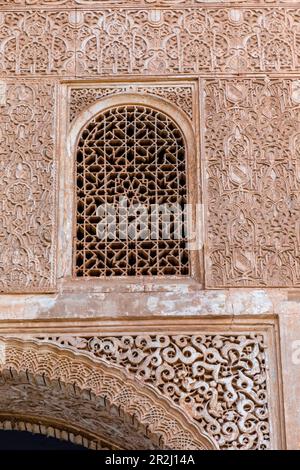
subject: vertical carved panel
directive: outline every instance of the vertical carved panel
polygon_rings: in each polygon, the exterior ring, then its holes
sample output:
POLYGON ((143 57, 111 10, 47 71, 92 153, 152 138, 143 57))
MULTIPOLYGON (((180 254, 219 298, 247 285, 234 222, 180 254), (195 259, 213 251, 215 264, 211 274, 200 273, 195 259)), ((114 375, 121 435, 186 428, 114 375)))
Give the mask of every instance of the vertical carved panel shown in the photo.
POLYGON ((277 286, 300 285, 299 219, 300 215, 300 169, 299 165, 300 127, 300 81, 290 79, 270 80, 258 79, 247 80, 207 80, 206 85, 206 132, 205 136, 207 183, 207 203, 208 207, 207 220, 208 229, 206 275, 206 282, 209 287, 236 286, 277 286))
POLYGON ((6 84, 2 82, 0 125, 0 248, 0 291, 50 290, 53 286, 54 245, 53 232, 53 227, 55 220, 54 197, 55 179, 53 149, 53 133, 54 85, 47 83, 34 83, 20 82, 16 84, 10 81, 6 84))

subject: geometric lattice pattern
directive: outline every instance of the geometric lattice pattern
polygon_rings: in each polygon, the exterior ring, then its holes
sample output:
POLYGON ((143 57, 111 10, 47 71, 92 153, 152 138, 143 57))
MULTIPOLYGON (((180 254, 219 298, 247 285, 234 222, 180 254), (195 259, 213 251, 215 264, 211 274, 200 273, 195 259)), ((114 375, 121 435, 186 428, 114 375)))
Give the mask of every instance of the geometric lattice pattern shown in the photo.
POLYGON ((133 105, 113 108, 93 118, 82 131, 78 142, 77 153, 77 231, 74 266, 75 276, 89 276, 184 275, 189 275, 189 262, 183 230, 184 208, 186 201, 186 171, 184 139, 181 132, 173 121, 162 113, 143 106, 133 105), (100 206, 106 212, 106 224, 104 228, 103 213, 99 214, 100 206), (102 228, 102 236, 99 236, 99 223, 102 228))

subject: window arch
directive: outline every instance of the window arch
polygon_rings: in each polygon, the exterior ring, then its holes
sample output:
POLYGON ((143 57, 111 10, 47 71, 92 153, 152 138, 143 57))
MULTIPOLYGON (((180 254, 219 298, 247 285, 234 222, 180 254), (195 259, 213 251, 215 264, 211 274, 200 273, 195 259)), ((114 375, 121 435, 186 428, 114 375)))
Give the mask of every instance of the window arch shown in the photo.
POLYGON ((82 129, 77 142, 76 157, 76 231, 74 251, 74 274, 79 277, 128 276, 151 275, 189 275, 189 259, 185 236, 185 211, 187 200, 186 154, 184 136, 174 120, 162 112, 145 105, 130 104, 110 108, 92 118, 82 129))

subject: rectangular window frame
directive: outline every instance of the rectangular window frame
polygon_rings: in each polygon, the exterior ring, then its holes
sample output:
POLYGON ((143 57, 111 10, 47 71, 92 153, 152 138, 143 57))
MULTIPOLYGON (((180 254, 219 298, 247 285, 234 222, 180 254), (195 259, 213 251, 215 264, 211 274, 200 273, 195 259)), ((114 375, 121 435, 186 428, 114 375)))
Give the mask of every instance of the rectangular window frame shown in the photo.
MULTIPOLYGON (((167 94, 169 89, 178 87, 178 93, 185 87, 190 88, 192 106, 190 122, 195 136, 195 161, 190 162, 187 153, 187 181, 188 189, 187 193, 188 201, 193 206, 193 225, 197 208, 199 208, 198 215, 200 217, 202 230, 200 236, 202 242, 205 232, 203 224, 204 219, 201 190, 202 183, 200 149, 199 104, 199 83, 197 77, 183 78, 178 77, 162 79, 151 77, 146 77, 138 81, 133 76, 125 79, 112 81, 108 79, 94 80, 87 81, 83 80, 61 81, 57 91, 58 113, 57 111, 58 131, 57 141, 58 171, 58 246, 57 266, 58 288, 70 292, 75 292, 84 286, 85 290, 93 292, 108 292, 112 291, 129 292, 149 292, 166 291, 175 292, 179 289, 190 290, 198 290, 204 287, 204 277, 203 242, 201 249, 191 250, 189 254, 190 262, 190 274, 183 276, 174 275, 166 276, 159 275, 94 277, 76 277, 73 272, 74 246, 74 229, 76 217, 75 170, 75 157, 74 152, 70 147, 70 106, 73 89, 90 89, 102 87, 106 89, 109 87, 121 89, 125 92, 133 92, 142 86, 145 91, 149 86, 149 97, 154 87, 165 88, 167 94)), ((88 111, 83 110, 80 114, 83 125, 92 117, 88 111)))

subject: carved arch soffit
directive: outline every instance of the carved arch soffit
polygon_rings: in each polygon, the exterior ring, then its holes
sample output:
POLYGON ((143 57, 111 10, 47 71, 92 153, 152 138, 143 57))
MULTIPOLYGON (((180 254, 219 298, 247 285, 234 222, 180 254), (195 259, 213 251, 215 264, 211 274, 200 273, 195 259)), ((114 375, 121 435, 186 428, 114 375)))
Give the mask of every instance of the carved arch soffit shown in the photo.
POLYGON ((33 340, 1 337, 0 342, 0 423, 14 421, 14 425, 0 425, 2 429, 20 429, 20 421, 24 429, 31 430, 23 423, 31 423, 35 432, 46 433, 48 428, 60 430, 60 437, 71 440, 68 436, 82 435, 80 443, 86 447, 118 449, 156 449, 199 450, 218 449, 216 443, 193 423, 180 408, 161 395, 150 385, 146 386, 117 366, 106 363, 102 360, 92 358, 83 352, 77 353, 66 348, 33 340), (42 423, 39 416, 43 417, 42 423))

